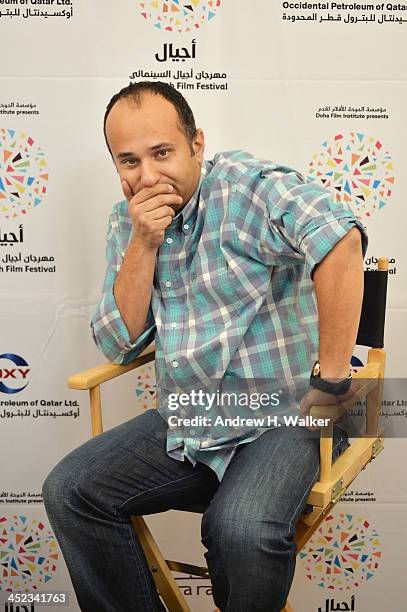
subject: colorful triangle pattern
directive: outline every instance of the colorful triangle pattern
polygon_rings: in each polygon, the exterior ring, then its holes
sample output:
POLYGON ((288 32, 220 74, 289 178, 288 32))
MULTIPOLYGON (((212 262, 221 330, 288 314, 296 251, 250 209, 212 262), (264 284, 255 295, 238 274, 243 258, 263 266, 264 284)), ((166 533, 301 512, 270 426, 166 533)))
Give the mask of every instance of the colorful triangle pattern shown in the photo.
POLYGON ((335 201, 344 203, 350 206, 354 213, 359 219, 368 218, 386 205, 392 194, 392 189, 384 186, 389 183, 393 185, 395 181, 393 163, 389 152, 383 146, 382 142, 375 137, 359 132, 337 133, 333 138, 322 143, 320 152, 313 154, 308 165, 308 178, 312 181, 318 182, 331 191, 335 201))
POLYGON ((314 581, 322 587, 329 589, 347 589, 354 588, 374 577, 379 567, 379 560, 381 556, 380 541, 377 533, 367 520, 362 517, 345 514, 340 514, 336 516, 329 515, 299 555, 300 560, 304 566, 306 574, 309 580, 314 581))
POLYGON ((146 364, 137 370, 138 373, 136 379, 137 386, 136 386, 135 390, 137 401, 137 405, 147 410, 156 406, 157 393, 155 375, 155 367, 151 364, 146 364))
POLYGON ((19 133, 14 130, 6 129, 0 129, 0 218, 12 219, 21 215, 25 215, 33 208, 41 204, 46 193, 48 180, 47 163, 42 150, 36 143, 34 139, 25 133, 19 133))
POLYGON ((216 15, 221 5, 221 0, 145 0, 139 3, 139 7, 140 13, 144 19, 153 21, 155 28, 169 32, 188 32, 195 28, 199 28, 206 23, 212 20, 216 15))
POLYGON ((57 544, 53 532, 47 528, 44 522, 37 519, 30 519, 23 515, 14 515, 9 519, 5 517, 0 517, 2 528, 0 542, 0 590, 20 591, 37 590, 54 578, 58 568, 58 563, 59 556, 57 544))

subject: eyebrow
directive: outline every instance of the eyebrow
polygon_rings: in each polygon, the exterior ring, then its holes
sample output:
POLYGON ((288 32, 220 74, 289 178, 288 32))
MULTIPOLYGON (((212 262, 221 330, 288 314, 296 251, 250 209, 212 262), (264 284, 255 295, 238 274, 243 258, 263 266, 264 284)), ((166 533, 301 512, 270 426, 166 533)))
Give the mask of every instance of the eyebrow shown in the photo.
MULTIPOLYGON (((158 144, 153 146, 148 149, 152 152, 167 147, 172 147, 175 145, 172 143, 166 142, 162 142, 158 144)), ((136 155, 132 152, 121 152, 116 155, 116 159, 121 159, 125 157, 133 157, 137 159, 138 159, 136 155)))

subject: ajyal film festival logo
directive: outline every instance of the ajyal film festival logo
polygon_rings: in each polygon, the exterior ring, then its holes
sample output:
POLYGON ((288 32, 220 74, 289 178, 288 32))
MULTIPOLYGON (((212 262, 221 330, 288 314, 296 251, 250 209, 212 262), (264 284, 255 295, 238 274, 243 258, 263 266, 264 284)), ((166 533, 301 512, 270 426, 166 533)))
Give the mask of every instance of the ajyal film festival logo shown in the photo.
POLYGON ((0 129, 0 218, 13 219, 26 215, 34 208, 41 204, 47 192, 48 173, 47 164, 43 150, 29 134, 11 129, 0 129))
POLYGON ((167 32, 190 32, 199 29, 215 17, 221 5, 221 0, 150 0, 143 2, 138 2, 139 10, 142 16, 147 20, 152 22, 157 29, 167 32))
POLYGON ((56 539, 52 532, 43 521, 20 515, 14 515, 8 518, 0 514, 0 591, 12 592, 17 591, 37 590, 47 584, 54 576, 58 568, 57 563, 59 556, 56 539))
POLYGON ((333 193, 336 201, 348 204, 360 220, 367 220, 378 211, 385 207, 391 196, 395 180, 393 162, 389 152, 378 138, 358 132, 336 134, 333 138, 322 143, 322 149, 313 155, 307 170, 308 177, 320 183, 333 193))
POLYGON ((378 569, 381 558, 380 542, 378 534, 367 519, 349 514, 340 514, 336 516, 329 515, 315 533, 299 555, 308 579, 314 582, 324 589, 335 590, 353 590, 373 578, 378 569))

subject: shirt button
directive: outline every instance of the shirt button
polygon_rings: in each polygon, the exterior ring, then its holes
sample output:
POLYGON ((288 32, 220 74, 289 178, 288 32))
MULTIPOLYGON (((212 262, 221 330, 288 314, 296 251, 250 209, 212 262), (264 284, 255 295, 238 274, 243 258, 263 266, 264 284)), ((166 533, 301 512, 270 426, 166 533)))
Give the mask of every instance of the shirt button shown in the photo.
POLYGON ((173 239, 169 237, 169 238, 166 239, 166 241, 169 245, 170 244, 173 242, 173 239))
POLYGON ((170 281, 166 281, 165 284, 165 286, 169 288, 172 287, 172 282, 170 281))
POLYGON ((173 361, 172 364, 173 367, 176 368, 177 368, 179 364, 178 363, 177 361, 173 361))
POLYGON ((172 322, 171 325, 172 328, 176 328, 177 327, 177 323, 176 322, 172 322))
POLYGON ((184 224, 184 226, 183 226, 185 230, 188 230, 190 226, 188 225, 190 224, 184 224))

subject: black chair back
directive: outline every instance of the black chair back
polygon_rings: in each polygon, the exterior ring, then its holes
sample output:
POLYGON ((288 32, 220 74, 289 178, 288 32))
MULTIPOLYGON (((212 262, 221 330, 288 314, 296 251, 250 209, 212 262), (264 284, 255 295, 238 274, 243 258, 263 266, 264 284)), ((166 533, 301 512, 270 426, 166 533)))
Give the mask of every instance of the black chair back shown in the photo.
POLYGON ((387 289, 388 271, 376 270, 364 271, 364 292, 361 316, 356 344, 366 346, 373 348, 383 348, 384 344, 384 331, 387 289))

